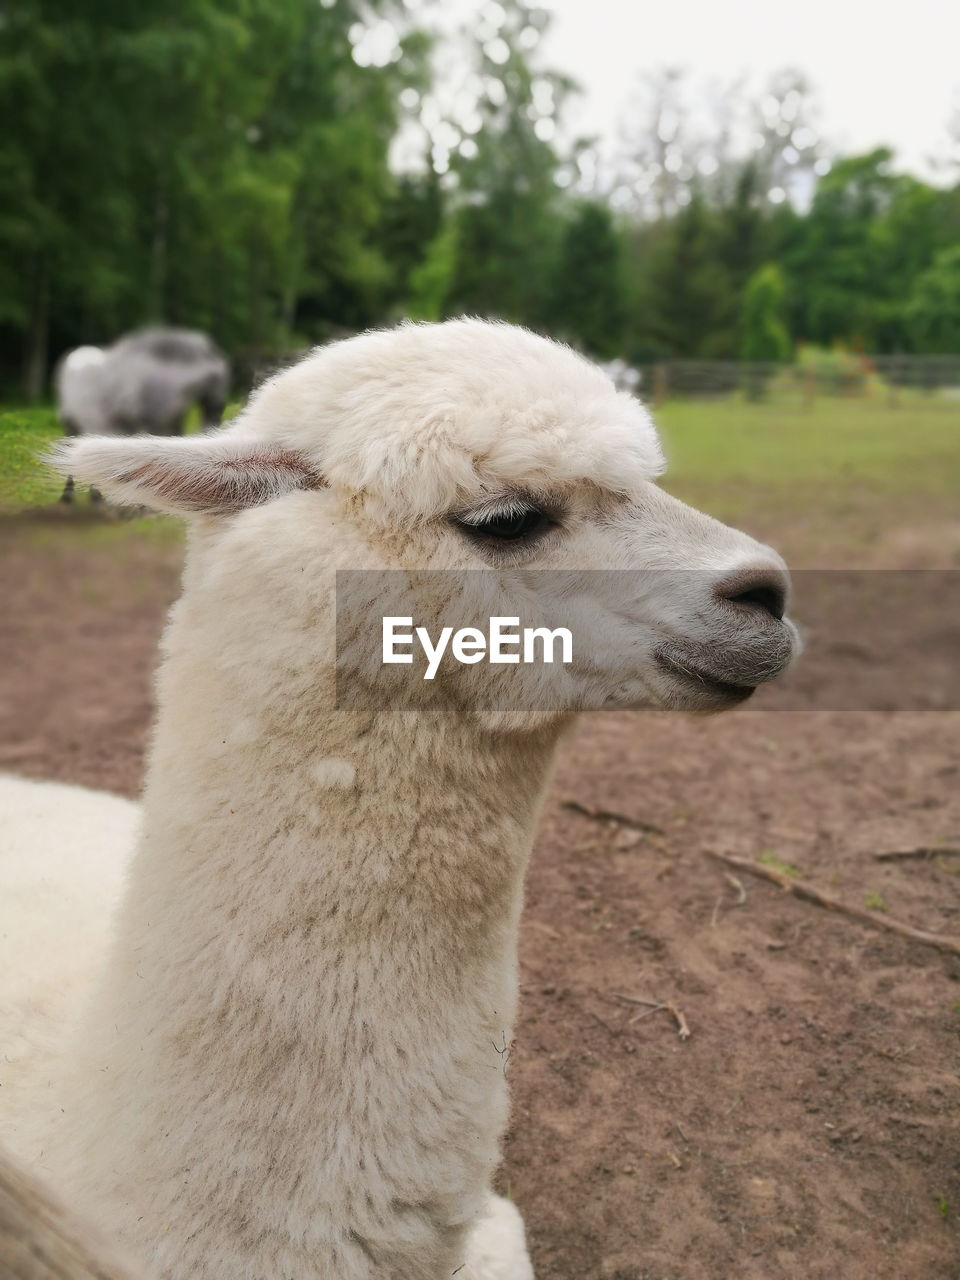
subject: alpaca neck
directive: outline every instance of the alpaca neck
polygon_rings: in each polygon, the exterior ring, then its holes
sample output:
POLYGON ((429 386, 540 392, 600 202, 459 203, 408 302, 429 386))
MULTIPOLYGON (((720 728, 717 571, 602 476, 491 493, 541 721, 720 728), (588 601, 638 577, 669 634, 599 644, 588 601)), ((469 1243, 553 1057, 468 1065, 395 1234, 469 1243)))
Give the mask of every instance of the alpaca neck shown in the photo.
POLYGON ((498 736, 465 726, 459 717, 324 716, 303 701, 284 723, 232 713, 239 700, 171 660, 160 687, 168 693, 204 689, 203 695, 176 697, 161 712, 145 799, 145 818, 111 966, 79 1046, 86 1091, 99 1095, 77 1118, 86 1180, 130 1243, 151 1247, 153 1263, 173 1275, 192 1274, 213 1238, 235 1241, 241 1259, 248 1231, 261 1241, 263 1274, 325 1260, 331 1277, 365 1275, 333 1261, 346 1224, 386 1275, 429 1274, 405 1267, 414 1255, 455 1263, 466 1223, 495 1167, 505 1114, 503 1054, 510 1040, 515 1000, 515 941, 525 866, 558 729, 498 736))

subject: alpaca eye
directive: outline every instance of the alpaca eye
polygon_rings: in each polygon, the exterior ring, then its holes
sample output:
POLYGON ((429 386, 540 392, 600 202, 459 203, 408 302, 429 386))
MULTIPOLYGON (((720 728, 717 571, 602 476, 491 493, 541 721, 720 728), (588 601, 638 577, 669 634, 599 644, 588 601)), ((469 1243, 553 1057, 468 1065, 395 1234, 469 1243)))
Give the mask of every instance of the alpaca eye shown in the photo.
POLYGON ((513 543, 529 539, 545 531, 554 523, 546 512, 530 505, 486 514, 479 518, 460 519, 457 524, 470 536, 478 540, 513 543))

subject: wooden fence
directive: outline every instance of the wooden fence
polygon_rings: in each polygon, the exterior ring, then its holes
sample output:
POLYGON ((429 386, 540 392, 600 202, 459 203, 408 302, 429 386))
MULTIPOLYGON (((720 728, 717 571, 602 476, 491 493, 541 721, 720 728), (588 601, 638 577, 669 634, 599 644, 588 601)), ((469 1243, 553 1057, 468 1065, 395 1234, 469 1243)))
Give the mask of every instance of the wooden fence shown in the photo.
POLYGON ((919 356, 858 356, 847 354, 793 363, 696 360, 669 360, 641 366, 633 372, 632 386, 643 399, 659 404, 671 397, 742 397, 747 400, 786 399, 809 405, 822 395, 872 400, 893 407, 922 397, 932 403, 960 406, 960 353, 953 355, 919 356))

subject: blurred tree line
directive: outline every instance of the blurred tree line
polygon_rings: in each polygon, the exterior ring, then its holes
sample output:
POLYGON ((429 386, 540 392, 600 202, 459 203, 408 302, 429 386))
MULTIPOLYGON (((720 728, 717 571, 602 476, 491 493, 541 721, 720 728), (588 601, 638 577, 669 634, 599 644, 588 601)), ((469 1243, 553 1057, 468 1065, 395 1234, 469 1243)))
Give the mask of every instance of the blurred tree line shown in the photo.
POLYGON ((708 127, 697 127, 675 70, 650 75, 625 122, 620 154, 606 158, 562 127, 574 85, 542 67, 540 45, 549 17, 527 0, 488 0, 470 31, 456 38, 458 70, 450 73, 452 40, 431 34, 431 5, 388 0, 0 0, 0 379, 8 395, 40 396, 59 352, 158 319, 209 330, 246 372, 313 341, 407 315, 428 319, 463 313, 498 315, 556 333, 598 356, 641 361, 668 356, 784 359, 799 341, 877 351, 960 351, 960 182, 932 185, 895 172, 886 149, 827 163, 809 118, 814 106, 801 75, 780 72, 758 103, 729 90, 708 106, 708 127))

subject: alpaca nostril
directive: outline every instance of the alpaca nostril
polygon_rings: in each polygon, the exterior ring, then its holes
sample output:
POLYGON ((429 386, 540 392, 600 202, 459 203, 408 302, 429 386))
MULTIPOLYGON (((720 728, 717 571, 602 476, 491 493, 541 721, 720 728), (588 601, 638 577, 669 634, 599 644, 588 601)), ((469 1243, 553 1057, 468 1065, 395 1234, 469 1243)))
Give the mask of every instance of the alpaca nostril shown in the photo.
POLYGON ((778 620, 782 620, 785 606, 784 593, 780 590, 772 586, 759 586, 729 597, 731 602, 758 606, 778 620))
POLYGON ((716 587, 716 594, 719 599, 730 603, 757 607, 778 621, 783 620, 787 598, 787 576, 776 569, 765 568, 742 572, 725 580, 716 587))

